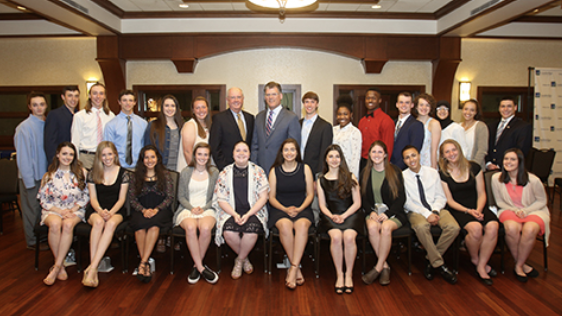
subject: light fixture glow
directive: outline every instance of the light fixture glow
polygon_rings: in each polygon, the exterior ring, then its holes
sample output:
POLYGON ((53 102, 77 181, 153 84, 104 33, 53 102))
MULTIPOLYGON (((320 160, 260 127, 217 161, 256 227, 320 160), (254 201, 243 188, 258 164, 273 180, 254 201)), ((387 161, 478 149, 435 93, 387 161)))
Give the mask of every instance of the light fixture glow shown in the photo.
POLYGON ((471 99, 470 93, 471 91, 471 82, 460 82, 459 85, 459 99, 462 103, 471 99))
POLYGON ((27 9, 25 7, 21 6, 17 6, 17 10, 18 9, 22 11, 27 11, 27 9))
POLYGON ((383 6, 376 4, 378 5, 372 5, 371 8, 374 9, 379 9, 383 6))
POLYGON ((179 7, 182 8, 189 8, 189 5, 187 4, 179 4, 179 7))
POLYGON ((98 82, 99 81, 95 78, 89 78, 86 82, 87 92, 88 94, 92 86, 98 82))
POLYGON ((311 5, 318 0, 248 0, 252 3, 256 5, 268 8, 279 9, 290 9, 306 7, 311 5))

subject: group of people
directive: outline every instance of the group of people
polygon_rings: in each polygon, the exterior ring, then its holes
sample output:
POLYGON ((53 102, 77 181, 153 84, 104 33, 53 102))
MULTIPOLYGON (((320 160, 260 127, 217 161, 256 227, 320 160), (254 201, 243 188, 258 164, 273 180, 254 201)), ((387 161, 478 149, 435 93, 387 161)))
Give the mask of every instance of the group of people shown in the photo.
POLYGON ((27 244, 36 247, 32 233, 37 209, 33 203, 40 201, 41 223, 49 226, 48 242, 55 258, 55 264, 43 282, 48 285, 68 277, 62 263, 71 245, 73 229, 81 220, 93 225, 90 241, 90 266, 84 271, 83 285, 93 287, 98 286, 97 268, 118 227, 124 220, 124 206, 128 193, 131 209, 129 224, 134 231, 140 258, 136 276, 143 282, 149 282, 153 273, 148 262, 162 229, 180 225, 185 231, 187 244, 194 264, 187 281, 193 285, 201 278, 214 285, 219 275, 203 264, 215 228, 215 244, 227 243, 237 255, 230 277, 236 279, 255 270, 248 257, 259 236, 276 228, 290 263, 285 281, 289 290, 305 283, 300 265, 311 226, 329 237, 336 274, 335 293, 352 293, 354 289, 352 273, 357 251, 356 235, 367 235, 377 256, 377 264, 361 279, 368 285, 378 279, 381 285, 390 284, 390 267, 387 262, 394 230, 410 224, 427 254, 424 276, 431 280, 438 271, 448 283, 457 283, 456 274, 445 265, 443 255, 463 228, 466 232, 465 243, 478 278, 489 286, 497 272, 487 263, 496 245, 499 221, 505 225, 507 243, 516 263, 514 273, 520 282, 539 273, 526 263, 537 234, 549 236, 549 214, 542 182, 524 169, 524 157, 531 145, 531 127, 514 116, 517 109, 514 99, 506 98, 500 102, 501 122, 487 126, 478 120, 482 110, 475 99, 463 103, 463 121, 460 125, 450 120, 450 104, 445 101, 436 102, 431 95, 423 93, 414 98, 407 92, 399 93, 396 105, 400 115, 395 122, 380 107, 382 96, 380 90, 372 87, 365 94, 366 116, 361 119, 357 128, 352 125, 353 101, 348 95, 337 99, 337 125, 333 127, 318 115, 319 96, 311 91, 302 97, 304 116, 299 122, 297 115, 282 106, 282 89, 278 83, 270 82, 264 88, 266 108, 255 117, 243 110, 244 96, 240 88, 230 88, 227 95, 228 109, 210 117, 208 102, 202 97, 195 98, 192 104, 193 118, 184 124, 177 99, 170 95, 163 97, 158 118, 148 124, 133 113, 137 98, 132 91, 124 90, 119 97, 121 112, 116 116, 108 109, 104 86, 98 83, 91 88, 86 108, 74 114, 79 95, 78 89, 68 88, 63 91, 64 107, 51 111, 45 122, 46 99, 36 92, 29 95, 30 117, 17 127, 15 137, 27 244), (492 187, 499 210, 496 215, 486 208, 486 193, 483 173, 487 170, 500 170, 492 178, 492 187), (174 195, 172 175, 168 170, 181 171, 177 193, 178 209, 172 210, 174 195), (439 225, 443 231, 435 244, 430 228, 439 225))

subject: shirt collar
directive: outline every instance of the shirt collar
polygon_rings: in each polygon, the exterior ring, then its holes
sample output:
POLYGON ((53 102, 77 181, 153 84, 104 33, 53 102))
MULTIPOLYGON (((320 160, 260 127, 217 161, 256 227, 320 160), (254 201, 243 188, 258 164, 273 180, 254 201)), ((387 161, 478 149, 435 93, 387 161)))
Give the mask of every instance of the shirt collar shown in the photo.
POLYGON ((305 118, 303 121, 306 122, 310 122, 314 123, 318 117, 318 114, 315 114, 312 118, 308 119, 305 118))

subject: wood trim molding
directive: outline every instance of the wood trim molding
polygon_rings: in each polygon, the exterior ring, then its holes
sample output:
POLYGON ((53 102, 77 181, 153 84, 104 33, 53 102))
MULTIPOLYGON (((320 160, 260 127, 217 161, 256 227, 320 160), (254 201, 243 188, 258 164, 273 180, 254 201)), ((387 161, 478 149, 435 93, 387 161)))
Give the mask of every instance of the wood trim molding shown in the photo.
MULTIPOLYGON (((190 12, 166 11, 162 12, 158 11, 149 11, 145 12, 125 12, 121 18, 126 19, 156 19, 179 18, 267 18, 276 17, 278 13, 259 13, 251 11, 214 11, 208 12, 204 11, 190 12)), ((431 13, 406 13, 384 12, 320 12, 306 12, 308 13, 289 12, 286 14, 287 18, 319 18, 324 19, 328 18, 335 19, 392 19, 415 20, 436 20, 435 15, 431 13)))
POLYGON ((40 16, 32 13, 1 13, 0 16, 0 20, 3 21, 11 21, 18 20, 16 21, 35 20, 43 20, 45 19, 40 16))
POLYGON ((197 63, 197 59, 193 58, 181 59, 174 59, 172 58, 171 60, 174 64, 179 74, 180 73, 192 73, 195 71, 195 67, 197 63))
MULTIPOLYGON (((111 27, 88 15, 70 6, 64 4, 58 0, 47 0, 69 11, 70 12, 83 18, 115 34, 120 34, 120 32, 111 27)), ((87 33, 83 30, 78 30, 81 32, 91 36, 95 35, 87 33)), ((55 23, 59 24, 61 22, 57 20, 55 23)))
POLYGON ((113 14, 121 18, 125 15, 125 11, 120 8, 111 2, 107 0, 90 0, 94 3, 108 11, 113 14))
POLYGON ((441 8, 434 13, 435 19, 439 19, 444 16, 448 14, 465 4, 471 0, 453 0, 446 5, 441 8))
MULTIPOLYGON (((504 0, 496 5, 481 12, 450 27, 442 31, 437 35, 440 36, 444 35, 453 30, 458 28, 463 25, 467 24, 490 13, 495 11, 508 4, 517 0, 504 0)), ((510 21, 503 21, 497 24, 493 27, 501 26, 499 25, 507 23, 510 21)), ((483 30, 479 31, 482 32, 483 30)))
POLYGON ((562 23, 562 16, 522 16, 512 21, 513 22, 522 22, 543 23, 562 23))

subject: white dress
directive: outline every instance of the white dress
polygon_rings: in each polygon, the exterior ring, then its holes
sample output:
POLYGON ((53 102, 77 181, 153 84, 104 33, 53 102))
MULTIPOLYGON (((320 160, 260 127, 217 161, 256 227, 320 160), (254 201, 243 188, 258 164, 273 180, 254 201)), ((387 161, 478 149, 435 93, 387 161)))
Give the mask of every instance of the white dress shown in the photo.
MULTIPOLYGON (((201 181, 198 181, 192 178, 189 183, 188 187, 190 200, 189 203, 195 207, 201 207, 205 205, 207 201, 207 191, 209 183, 209 178, 201 181)), ((183 209, 180 213, 176 218, 175 226, 179 226, 185 218, 202 218, 208 216, 215 217, 215 211, 211 208, 198 215, 194 215, 191 211, 187 209, 183 209)))
POLYGON ((430 153, 431 145, 431 139, 432 134, 429 130, 428 128, 430 121, 434 119, 430 117, 429 118, 424 125, 424 139, 422 144, 422 148, 420 154, 420 164, 422 165, 431 167, 431 151, 430 153))
MULTIPOLYGON (((439 146, 446 140, 450 139, 454 140, 458 142, 465 157, 467 157, 467 153, 468 153, 467 149, 466 136, 464 128, 459 124, 455 122, 451 122, 446 128, 442 130, 441 135, 439 146)), ((439 155, 439 149, 437 153, 439 155)))
POLYGON ((474 146, 475 135, 475 131, 477 123, 474 123, 469 129, 465 130, 466 148, 465 157, 469 160, 473 159, 472 158, 472 154, 474 146))
POLYGON ((339 125, 333 127, 333 144, 336 144, 340 146, 345 157, 346 164, 348 165, 349 171, 353 173, 359 180, 359 169, 361 156, 362 144, 362 134, 358 128, 350 123, 341 129, 339 125))
MULTIPOLYGON (((197 123, 192 119, 185 123, 182 129, 191 128, 193 133, 196 135, 194 146, 200 142, 209 143, 209 132, 208 128, 205 128, 206 136, 204 139, 199 136, 197 123)), ((177 172, 181 172, 187 165, 183 149, 183 137, 184 136, 180 136, 180 149, 178 153, 178 158, 176 170, 177 172)), ((183 133, 179 134, 183 135, 183 133)))

